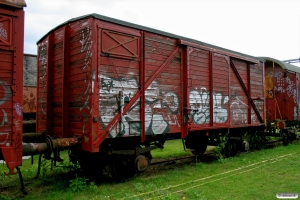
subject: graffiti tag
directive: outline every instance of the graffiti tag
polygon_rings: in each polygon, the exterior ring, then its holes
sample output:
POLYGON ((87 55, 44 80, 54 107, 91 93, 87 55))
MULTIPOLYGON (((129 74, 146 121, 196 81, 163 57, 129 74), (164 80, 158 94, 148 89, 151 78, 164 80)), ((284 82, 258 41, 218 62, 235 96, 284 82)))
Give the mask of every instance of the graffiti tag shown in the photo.
POLYGON ((1 22, 0 24, 0 38, 4 40, 7 40, 7 31, 3 28, 3 24, 1 22))

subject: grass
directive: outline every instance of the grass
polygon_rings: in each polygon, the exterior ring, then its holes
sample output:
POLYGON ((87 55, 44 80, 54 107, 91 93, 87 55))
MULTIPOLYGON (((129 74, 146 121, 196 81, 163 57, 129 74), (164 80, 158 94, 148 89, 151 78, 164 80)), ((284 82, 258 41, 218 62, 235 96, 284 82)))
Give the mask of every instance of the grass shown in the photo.
MULTIPOLYGON (((169 140, 165 142, 164 147, 163 149, 156 149, 152 151, 151 152, 152 155, 154 159, 166 158, 175 157, 185 156, 192 155, 192 153, 188 150, 184 151, 182 140, 175 139, 177 140, 169 140)), ((208 146, 207 151, 210 151, 214 149, 216 147, 210 146, 208 146)))
MULTIPOLYGON (((297 141, 287 146, 279 146, 275 148, 241 154, 233 158, 220 159, 209 162, 188 164, 183 167, 172 169, 159 171, 155 174, 143 173, 137 175, 133 178, 124 182, 116 182, 108 181, 98 185, 94 183, 87 183, 84 178, 76 175, 75 171, 68 172, 65 168, 57 168, 53 171, 50 171, 49 167, 45 167, 41 176, 38 180, 33 180, 37 166, 32 167, 29 160, 24 161, 24 165, 21 169, 24 176, 25 182, 32 182, 25 185, 29 193, 27 196, 23 196, 19 188, 18 176, 3 177, 3 171, 7 171, 5 166, 0 165, 0 187, 12 184, 18 186, 0 192, 0 200, 17 199, 19 198, 26 199, 100 199, 189 199, 276 199, 276 193, 281 192, 296 192, 300 195, 300 175, 299 171, 300 167, 300 142, 297 141)), ((182 145, 180 140, 172 141, 167 142, 163 150, 157 150, 153 151, 153 157, 158 159, 162 158, 188 155, 191 153, 183 151, 182 145)))
POLYGON ((150 152, 155 160, 156 157, 157 159, 160 158, 179 157, 180 156, 191 155, 191 152, 189 151, 184 151, 183 145, 181 140, 170 140, 166 141, 163 149, 156 149, 150 152))

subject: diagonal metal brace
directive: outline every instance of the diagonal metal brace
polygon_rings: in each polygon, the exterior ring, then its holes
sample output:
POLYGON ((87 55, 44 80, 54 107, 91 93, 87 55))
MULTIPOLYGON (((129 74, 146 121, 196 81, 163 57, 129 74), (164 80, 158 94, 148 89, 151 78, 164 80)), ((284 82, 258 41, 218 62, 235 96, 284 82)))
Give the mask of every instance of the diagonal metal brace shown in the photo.
POLYGON ((259 112, 247 89, 245 85, 236 68, 231 58, 230 60, 230 64, 235 74, 239 81, 239 82, 241 85, 246 95, 249 100, 249 103, 250 101, 252 107, 260 122, 260 123, 264 123, 264 121, 259 112))
POLYGON ((132 98, 129 102, 129 103, 124 106, 123 111, 122 113, 120 112, 116 115, 115 116, 107 126, 103 133, 101 135, 100 133, 98 137, 95 141, 93 145, 95 146, 93 147, 98 147, 103 141, 107 136, 113 127, 121 120, 122 114, 123 114, 127 113, 129 110, 133 105, 140 97, 142 95, 142 91, 147 89, 154 80, 162 71, 173 59, 181 49, 181 46, 177 46, 176 48, 166 60, 162 64, 149 79, 145 84, 143 82, 142 85, 142 89, 139 90, 132 98))

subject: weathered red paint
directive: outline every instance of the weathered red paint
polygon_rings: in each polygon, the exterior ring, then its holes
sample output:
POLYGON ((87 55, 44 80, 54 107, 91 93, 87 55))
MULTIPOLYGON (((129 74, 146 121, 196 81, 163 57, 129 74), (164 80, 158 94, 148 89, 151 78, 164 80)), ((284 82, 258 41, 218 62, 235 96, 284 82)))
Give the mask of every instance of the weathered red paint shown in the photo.
POLYGON ((34 113, 36 112, 37 98, 36 99, 37 95, 36 87, 23 87, 23 113, 34 113))
MULTIPOLYGON (((141 133, 141 141, 142 143, 145 142, 146 138, 145 129, 145 123, 141 123, 145 121, 145 104, 146 106, 145 97, 145 85, 142 85, 142 88, 140 100, 141 104, 140 115, 141 133)), ((140 83, 144 83, 145 81, 145 66, 144 57, 142 56, 140 56, 140 83)), ((144 41, 143 43, 144 37, 144 32, 142 31, 141 30, 140 48, 139 52, 144 52, 144 41)))
POLYGON ((298 114, 299 106, 297 101, 299 88, 297 79, 298 73, 292 72, 285 69, 277 63, 272 61, 266 61, 265 65, 266 81, 266 107, 267 111, 266 116, 267 120, 271 121, 280 120, 285 120, 292 121, 298 119, 298 114))
POLYGON ((59 138, 70 137, 81 137, 81 149, 91 152, 98 152, 101 144, 107 137, 139 136, 142 143, 147 141, 147 135, 180 133, 183 139, 192 131, 227 129, 241 127, 260 126, 264 117, 263 70, 259 60, 219 48, 203 44, 197 44, 173 36, 118 22, 92 16, 79 18, 62 25, 52 31, 39 42, 39 56, 38 103, 38 131, 46 130, 48 134, 59 138), (42 52, 42 47, 47 43, 51 44, 42 52), (48 81, 43 85, 44 78, 48 81), (261 101, 255 97, 262 97, 261 101))
MULTIPOLYGON (((261 117, 260 113, 256 107, 256 106, 253 101, 250 95, 250 93, 247 88, 243 80, 245 80, 245 77, 244 79, 239 75, 242 74, 238 72, 236 67, 235 66, 234 62, 231 59, 230 63, 233 70, 234 71, 237 78, 238 79, 241 86, 245 94, 248 99, 248 105, 251 104, 252 108, 253 109, 255 113, 257 118, 258 118, 260 123, 262 123, 264 122, 262 117, 261 117)), ((249 63, 247 63, 246 70, 247 70, 245 76, 246 74, 246 80, 250 81, 250 78, 248 78, 250 75, 249 71, 250 71, 249 63)), ((250 120, 251 115, 248 115, 248 123, 250 122, 251 124, 251 118, 250 120)), ((251 110, 251 107, 249 105, 248 112, 250 112, 249 107, 251 110)), ((250 86, 249 84, 248 87, 250 86)), ((250 91, 250 88, 249 89, 250 91)))
MULTIPOLYGON (((1 64, 0 73, 0 115, 1 119, 0 130, 0 149, 9 169, 9 174, 15 174, 14 169, 16 167, 22 165, 22 119, 23 95, 23 53, 24 31, 24 12, 21 8, 11 7, 8 3, 7 6, 0 6, 0 27, 1 31, 0 36, 0 66, 1 64)), ((0 4, 3 5, 3 0, 0 4)))

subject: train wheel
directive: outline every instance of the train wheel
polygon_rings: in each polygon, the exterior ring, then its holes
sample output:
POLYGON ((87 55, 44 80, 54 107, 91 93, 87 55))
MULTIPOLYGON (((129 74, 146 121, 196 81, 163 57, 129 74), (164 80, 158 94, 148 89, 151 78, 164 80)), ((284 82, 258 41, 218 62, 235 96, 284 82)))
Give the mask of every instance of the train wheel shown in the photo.
POLYGON ((81 168, 84 174, 84 176, 88 178, 93 181, 98 181, 101 179, 103 170, 105 166, 103 161, 99 155, 100 154, 90 153, 84 153, 82 152, 78 157, 78 161, 81 168))
POLYGON ((207 137, 203 136, 199 137, 188 138, 186 141, 186 146, 191 149, 191 152, 195 155, 199 155, 204 154, 206 150, 208 145, 208 141, 207 137))
POLYGON ((194 149, 191 150, 191 152, 195 155, 199 155, 204 154, 207 148, 207 144, 205 145, 201 145, 199 148, 198 146, 194 149))
POLYGON ((289 134, 287 130, 280 130, 281 132, 282 139, 283 145, 288 145, 290 142, 289 134))
POLYGON ((142 172, 146 170, 150 164, 152 159, 152 155, 151 156, 150 152, 149 152, 144 155, 138 155, 135 159, 135 167, 137 172, 142 172))
POLYGON ((292 142, 297 139, 297 135, 293 132, 288 132, 289 134, 290 141, 292 142))
POLYGON ((236 141, 228 140, 225 145, 223 152, 226 158, 227 157, 232 157, 236 156, 239 151, 238 145, 236 141))
POLYGON ((134 176, 136 172, 135 169, 135 165, 134 167, 135 160, 133 156, 117 156, 112 159, 110 164, 111 172, 112 177, 118 180, 126 179, 130 178, 134 176))

